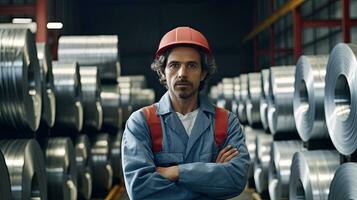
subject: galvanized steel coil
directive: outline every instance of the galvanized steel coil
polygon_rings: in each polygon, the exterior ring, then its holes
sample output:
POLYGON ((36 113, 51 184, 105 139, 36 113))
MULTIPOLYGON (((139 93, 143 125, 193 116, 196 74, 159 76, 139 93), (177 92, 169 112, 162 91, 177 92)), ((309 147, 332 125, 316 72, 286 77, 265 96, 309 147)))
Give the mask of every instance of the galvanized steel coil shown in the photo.
POLYGON ((100 77, 97 66, 88 67, 80 67, 80 76, 82 93, 83 115, 83 128, 87 130, 100 130, 102 126, 103 118, 103 111, 101 103, 100 92, 101 92, 100 77))
POLYGON ((118 36, 114 35, 99 35, 95 36, 60 36, 58 44, 58 61, 74 62, 78 62, 82 66, 92 66, 94 65, 98 67, 100 72, 100 77, 102 80, 115 81, 120 75, 120 69, 119 46, 119 41, 118 36))
POLYGON ((113 173, 113 177, 119 181, 120 181, 123 171, 122 173, 121 160, 121 147, 122 133, 121 131, 117 131, 119 132, 115 135, 111 137, 111 142, 112 140, 111 147, 111 158, 113 173))
POLYGON ((66 137, 57 137, 55 138, 51 138, 47 140, 44 146, 45 157, 46 161, 46 167, 49 199, 69 200, 73 200, 77 199, 77 178, 76 157, 76 153, 72 142, 70 138, 66 137))
POLYGON ((289 195, 290 169, 294 153, 303 151, 304 150, 302 142, 297 140, 287 140, 285 141, 273 141, 271 148, 271 157, 269 171, 269 191, 270 199, 275 200, 284 199, 288 199, 289 195))
POLYGON ((78 197, 81 199, 89 199, 91 198, 92 190, 92 166, 90 156, 91 158, 91 147, 89 139, 87 135, 80 134, 76 139, 75 143, 76 161, 77 169, 78 193, 78 197))
POLYGON ((41 115, 41 88, 40 69, 37 57, 37 54, 35 42, 33 35, 26 29, 0 29, 0 68, 1 72, 0 79, 0 126, 7 129, 30 130, 21 132, 21 136, 34 136, 33 131, 37 130, 39 126, 41 115))
POLYGON ((254 170, 254 162, 256 158, 256 138, 258 134, 263 134, 263 132, 259 129, 254 129, 249 126, 245 126, 244 130, 245 136, 246 144, 250 158, 250 164, 248 172, 248 178, 253 178, 254 170))
POLYGON ((79 71, 79 67, 77 63, 67 63, 53 62, 53 70, 55 90, 56 102, 56 107, 55 128, 60 129, 66 129, 78 132, 82 130, 83 122, 83 118, 82 95, 80 77, 79 71))
POLYGON ((262 90, 260 101, 260 115, 261 121, 263 128, 265 131, 269 131, 268 120, 268 101, 267 99, 269 95, 269 80, 270 70, 268 69, 263 69, 261 72, 261 92, 262 90))
POLYGON ((357 164, 355 163, 345 163, 338 167, 336 171, 333 179, 330 185, 330 190, 328 198, 330 200, 354 199, 357 199, 357 164))
POLYGON ((132 92, 132 102, 131 100, 132 107, 132 111, 134 111, 146 106, 153 104, 155 101, 155 91, 152 89, 145 89, 133 88, 131 94, 132 92))
POLYGON ((356 124, 357 116, 357 80, 356 76, 357 72, 357 45, 340 43, 333 48, 329 57, 326 72, 325 83, 326 81, 324 102, 326 125, 327 123, 328 132, 333 144, 340 153, 348 156, 357 150, 357 122, 356 124))
MULTIPOLYGON (((4 156, 10 178, 11 186, 11 199, 21 200, 24 199, 35 199, 46 200, 48 192, 47 191, 46 173, 45 168, 45 163, 42 151, 37 141, 33 139, 19 139, 15 140, 4 140, 0 141, 0 148, 4 156)), ((0 196, 2 195, 0 192, 0 196)))
POLYGON ((42 106, 41 123, 48 127, 53 127, 55 121, 56 105, 55 97, 54 92, 54 84, 52 68, 52 61, 50 53, 48 47, 46 43, 36 43, 37 51, 37 57, 38 57, 41 74, 42 97, 42 106))
POLYGON ((223 93, 223 97, 226 102, 226 109, 232 111, 232 103, 234 100, 234 82, 233 78, 224 78, 222 79, 223 93))
POLYGON ((295 153, 292 160, 291 169, 289 191, 289 199, 301 199, 322 200, 326 200, 328 197, 330 184, 333 178, 335 171, 339 165, 340 160, 337 151, 323 150, 317 150, 313 151, 306 151, 295 153))
POLYGON ((91 152, 92 154, 91 159, 93 166, 93 193, 92 193, 94 197, 105 195, 109 191, 112 186, 113 174, 113 170, 111 160, 111 140, 109 134, 102 133, 95 135, 92 139, 92 145, 91 152))
POLYGON ((33 22, 29 23, 0 23, 0 29, 29 29, 30 32, 34 34, 36 34, 37 30, 37 24, 36 22, 33 22))
POLYGON ((233 78, 234 88, 234 95, 232 103, 232 112, 236 114, 237 116, 238 114, 238 109, 240 97, 240 77, 235 77, 233 78))
POLYGON ((11 187, 10 178, 5 160, 1 151, 0 149, 0 178, 1 176, 0 183, 0 199, 2 199, 6 200, 11 199, 11 187))
POLYGON ((111 132, 116 133, 121 129, 123 121, 123 115, 121 105, 121 96, 120 89, 118 85, 102 85, 102 90, 100 95, 102 104, 103 112, 103 123, 102 130, 106 132, 111 132))
POLYGON ((244 125, 248 123, 247 119, 246 110, 246 101, 248 98, 248 75, 246 74, 241 74, 240 77, 240 99, 238 107, 238 117, 241 123, 244 125))
POLYGON ((260 109, 261 89, 261 74, 260 72, 257 72, 253 73, 249 73, 248 76, 248 98, 246 102, 246 106, 247 118, 249 125, 253 127, 261 127, 260 109))
POLYGON ((288 138, 293 137, 296 132, 296 128, 295 123, 293 106, 295 71, 296 66, 276 66, 270 68, 269 86, 268 111, 268 119, 269 129, 271 133, 277 135, 281 135, 288 138))
POLYGON ((257 134, 256 139, 256 149, 254 167, 254 180, 256 188, 259 193, 263 193, 263 192, 268 190, 268 173, 270 160, 270 156, 271 144, 273 140, 272 135, 264 134, 266 133, 260 133, 262 134, 257 134))
POLYGON ((217 104, 218 96, 219 96, 218 87, 216 86, 212 86, 210 89, 210 91, 209 96, 213 103, 216 104, 217 104))
POLYGON ((310 56, 302 56, 298 59, 295 76, 295 89, 293 102, 296 127, 301 139, 306 142, 311 139, 329 139, 327 128, 325 121, 324 104, 324 96, 326 67, 328 60, 328 55, 312 55, 310 56))

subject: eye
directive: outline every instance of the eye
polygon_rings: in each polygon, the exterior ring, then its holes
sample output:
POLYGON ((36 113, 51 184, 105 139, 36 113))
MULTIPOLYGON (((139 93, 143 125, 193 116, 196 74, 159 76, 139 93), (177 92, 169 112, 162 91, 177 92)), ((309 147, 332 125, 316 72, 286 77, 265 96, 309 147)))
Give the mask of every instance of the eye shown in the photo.
POLYGON ((198 64, 196 63, 188 63, 187 67, 191 69, 195 69, 198 68, 198 64))
POLYGON ((180 66, 180 64, 178 63, 174 63, 176 62, 172 63, 169 64, 169 68, 179 68, 180 66))

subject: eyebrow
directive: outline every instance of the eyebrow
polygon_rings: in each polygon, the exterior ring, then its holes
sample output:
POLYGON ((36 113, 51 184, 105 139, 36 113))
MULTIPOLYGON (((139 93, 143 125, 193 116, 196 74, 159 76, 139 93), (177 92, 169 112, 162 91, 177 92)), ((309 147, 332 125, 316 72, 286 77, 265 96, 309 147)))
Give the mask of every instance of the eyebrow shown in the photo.
MULTIPOLYGON (((194 61, 188 61, 183 63, 190 64, 200 64, 198 62, 194 61)), ((168 64, 177 63, 181 63, 181 62, 174 60, 167 63, 168 64)))

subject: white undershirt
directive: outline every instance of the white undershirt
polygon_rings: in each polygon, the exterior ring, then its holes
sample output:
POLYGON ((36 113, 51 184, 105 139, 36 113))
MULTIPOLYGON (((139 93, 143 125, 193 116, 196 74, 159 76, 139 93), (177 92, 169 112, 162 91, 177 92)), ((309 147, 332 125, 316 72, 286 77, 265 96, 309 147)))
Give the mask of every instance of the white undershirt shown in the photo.
POLYGON ((198 109, 197 109, 193 111, 184 115, 180 113, 176 112, 184 127, 188 136, 190 136, 198 113, 198 109))

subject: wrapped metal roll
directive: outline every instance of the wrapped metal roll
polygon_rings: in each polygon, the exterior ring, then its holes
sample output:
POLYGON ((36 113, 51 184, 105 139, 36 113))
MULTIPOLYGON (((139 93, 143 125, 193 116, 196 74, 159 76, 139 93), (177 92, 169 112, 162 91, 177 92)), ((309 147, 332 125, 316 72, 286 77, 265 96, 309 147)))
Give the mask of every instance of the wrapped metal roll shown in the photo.
POLYGON ((282 135, 287 138, 294 137, 294 133, 296 133, 296 129, 294 115, 293 104, 294 90, 295 70, 296 66, 279 66, 275 67, 271 67, 270 70, 269 84, 268 113, 268 119, 269 129, 272 134, 278 135, 282 135))
POLYGON ((316 150, 314 151, 306 151, 295 153, 292 160, 290 179, 289 192, 289 199, 305 199, 320 200, 324 200, 328 198, 329 191, 329 187, 334 175, 335 171, 339 165, 339 155, 336 151, 322 150, 316 150))
POLYGON ((1 72, 0 79, 0 126, 4 129, 28 130, 26 131, 21 131, 21 136, 30 137, 34 136, 33 131, 37 130, 39 126, 41 115, 41 93, 40 70, 34 37, 28 30, 22 29, 0 29, 0 68, 1 72))
POLYGON ((111 142, 109 134, 102 133, 95 136, 92 140, 92 147, 91 152, 92 154, 91 159, 93 166, 93 195, 97 197, 97 196, 101 196, 106 194, 110 189, 112 185, 113 175, 113 171, 111 161, 111 142))
POLYGON ((155 101, 155 93, 153 89, 142 89, 136 88, 138 89, 133 88, 135 89, 132 89, 132 99, 131 103, 133 106, 133 111, 137 110, 145 106, 147 106, 153 104, 155 101))
POLYGON ((256 158, 256 138, 258 134, 263 134, 263 132, 259 129, 253 129, 249 126, 246 126, 244 129, 245 137, 246 141, 246 145, 250 156, 250 166, 248 172, 248 178, 253 178, 254 170, 254 162, 256 158))
POLYGON ((269 95, 269 78, 270 70, 268 69, 263 69, 261 72, 261 90, 260 107, 260 116, 262 124, 263 127, 265 131, 269 131, 268 120, 268 101, 267 99, 269 95))
POLYGON ((56 102, 56 107, 55 128, 60 129, 67 129, 75 131, 81 131, 83 124, 83 118, 82 95, 80 77, 79 71, 79 67, 77 63, 67 63, 53 62, 53 70, 55 90, 56 102))
POLYGON ((238 117, 241 123, 244 125, 248 123, 246 113, 246 101, 248 98, 248 75, 246 74, 241 74, 240 77, 240 101, 238 107, 238 117))
POLYGON ((233 78, 224 78, 222 79, 223 93, 223 97, 226 102, 225 108, 228 110, 232 111, 232 103, 234 99, 234 85, 233 78))
POLYGON ((271 144, 273 140, 272 135, 270 135, 263 133, 261 133, 256 135, 256 149, 254 165, 254 180, 256 188, 259 193, 262 193, 268 190, 268 174, 270 159, 270 154, 271 144))
POLYGON ((246 106, 247 118, 249 125, 253 127, 261 127, 260 109, 261 89, 261 73, 257 72, 255 73, 249 73, 248 76, 248 98, 246 102, 246 106))
POLYGON ((36 22, 33 22, 29 23, 0 23, 0 29, 28 29, 32 32, 30 33, 36 34, 37 30, 37 24, 36 22))
POLYGON ((46 125, 48 127, 53 127, 55 121, 56 105, 55 97, 54 92, 54 84, 52 68, 52 61, 50 53, 48 47, 46 43, 38 43, 36 44, 37 50, 37 57, 38 57, 41 74, 42 97, 42 106, 41 123, 46 125))
POLYGON ((134 88, 145 88, 147 87, 147 83, 146 78, 144 75, 131 75, 129 76, 119 76, 117 79, 118 83, 121 84, 127 84, 131 85, 127 87, 134 88))
POLYGON ((312 55, 313 56, 302 56, 298 59, 295 76, 295 83, 294 87, 295 89, 293 102, 296 127, 301 139, 306 142, 311 139, 329 139, 327 128, 325 121, 324 102, 325 93, 324 95, 325 81, 326 67, 328 60, 328 55, 320 55, 316 56, 312 55))
POLYGON ((97 66, 87 67, 80 67, 80 76, 82 92, 83 114, 83 128, 87 130, 100 130, 102 126, 103 118, 103 112, 101 102, 100 94, 101 90, 100 79, 98 70, 97 66))
POLYGON ((122 132, 120 131, 114 136, 112 136, 111 142, 112 140, 111 147, 111 159, 113 171, 113 177, 118 180, 120 180, 122 176, 121 159, 121 146, 122 132))
POLYGON ((100 78, 103 80, 115 81, 120 75, 119 50, 119 43, 118 36, 114 35, 99 35, 95 36, 62 36, 59 38, 58 51, 58 61, 74 62, 78 62, 82 66, 92 66, 94 65, 98 67, 100 72, 100 78))
POLYGON ((48 189, 49 199, 58 199, 62 200, 64 199, 73 200, 77 199, 77 178, 76 157, 74 147, 72 142, 70 138, 66 137, 57 137, 55 138, 51 138, 46 141, 44 148, 46 162, 46 166, 48 189))
POLYGON ((357 199, 357 164, 355 163, 345 163, 337 168, 333 179, 330 185, 330 190, 328 198, 330 200, 354 199, 357 199))
POLYGON ((218 94, 219 96, 218 91, 218 87, 216 86, 212 86, 210 90, 210 95, 209 93, 210 98, 214 104, 216 104, 218 99, 218 94))
POLYGON ((303 151, 304 150, 302 142, 297 140, 290 140, 288 141, 273 141, 271 148, 271 157, 269 171, 269 191, 270 199, 275 200, 284 199, 288 199, 289 195, 289 188, 290 170, 292 159, 294 153, 303 151))
POLYGON ((217 105, 217 107, 224 108, 226 108, 227 102, 224 97, 224 93, 223 84, 224 83, 220 82, 217 84, 218 94, 217 105))
POLYGON ((79 135, 76 139, 75 145, 76 159, 77 170, 78 192, 78 197, 81 199, 89 199, 91 198, 92 190, 92 166, 90 156, 91 158, 91 147, 89 139, 87 135, 79 135))
POLYGON ((357 62, 356 58, 357 52, 357 45, 353 44, 344 44, 342 43, 335 46, 331 52, 327 65, 325 81, 326 82, 324 104, 326 124, 327 124, 328 132, 333 144, 340 153, 345 155, 349 155, 357 150, 357 122, 356 124, 357 116, 357 80, 356 76, 357 70, 357 62))
MULTIPOLYGON (((0 141, 0 148, 4 156, 10 178, 11 186, 11 199, 16 199, 20 200, 25 199, 34 199, 47 200, 47 185, 46 178, 45 163, 42 151, 37 141, 32 139, 18 139, 16 140, 4 140, 0 141)), ((0 192, 0 197, 2 194, 0 192)))
POLYGON ((121 98, 120 89, 118 85, 103 85, 102 88, 101 95, 101 99, 103 110, 103 123, 102 130, 106 132, 111 132, 116 133, 121 129, 123 121, 123 115, 121 107, 121 98))
POLYGON ((0 183, 0 199, 8 200, 11 199, 11 189, 10 178, 5 160, 1 151, 0 152, 0 178, 1 176, 0 183))
POLYGON ((238 114, 238 107, 240 99, 240 79, 239 77, 235 77, 233 80, 234 84, 234 95, 232 105, 232 112, 236 114, 237 116, 238 114))

